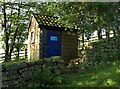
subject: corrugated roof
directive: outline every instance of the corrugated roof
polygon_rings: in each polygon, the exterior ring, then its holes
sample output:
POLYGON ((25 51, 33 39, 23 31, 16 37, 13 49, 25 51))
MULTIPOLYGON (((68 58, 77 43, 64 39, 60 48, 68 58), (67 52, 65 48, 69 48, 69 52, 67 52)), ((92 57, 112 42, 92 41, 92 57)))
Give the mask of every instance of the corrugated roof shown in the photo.
POLYGON ((67 28, 78 29, 78 27, 76 26, 71 26, 60 21, 59 21, 58 17, 46 16, 41 15, 36 13, 33 13, 33 14, 39 25, 49 26, 62 27, 67 28))

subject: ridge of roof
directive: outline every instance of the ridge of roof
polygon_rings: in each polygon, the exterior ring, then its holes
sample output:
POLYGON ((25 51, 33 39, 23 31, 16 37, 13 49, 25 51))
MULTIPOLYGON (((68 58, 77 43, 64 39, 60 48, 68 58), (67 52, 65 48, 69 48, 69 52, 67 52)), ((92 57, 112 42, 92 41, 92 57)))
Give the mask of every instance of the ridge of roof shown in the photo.
POLYGON ((53 16, 47 15, 42 15, 38 13, 31 13, 34 15, 44 16, 48 17, 59 18, 57 16, 53 16))
POLYGON ((58 17, 51 16, 45 15, 41 15, 37 13, 33 13, 33 15, 38 23, 40 25, 49 26, 53 26, 63 28, 69 28, 74 29, 79 29, 74 27, 76 26, 73 27, 70 27, 70 25, 64 24, 60 21, 59 22, 58 17))

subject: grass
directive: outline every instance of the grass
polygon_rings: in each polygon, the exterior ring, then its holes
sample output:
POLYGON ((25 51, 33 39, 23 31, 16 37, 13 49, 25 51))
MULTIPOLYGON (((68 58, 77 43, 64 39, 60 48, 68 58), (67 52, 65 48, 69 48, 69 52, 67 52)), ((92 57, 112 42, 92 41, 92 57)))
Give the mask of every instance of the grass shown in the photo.
POLYGON ((18 59, 15 59, 8 62, 2 62, 2 64, 9 65, 15 64, 16 63, 17 64, 23 62, 28 62, 27 58, 22 58, 18 59))
POLYGON ((120 78, 117 76, 120 76, 120 68, 118 67, 119 65, 118 66, 118 61, 113 61, 115 62, 110 62, 102 63, 99 65, 93 66, 85 70, 80 71, 77 73, 67 74, 63 75, 62 86, 63 87, 117 87, 119 86, 120 88, 120 78))
MULTIPOLYGON (((115 88, 113 87, 119 87, 120 89, 120 76, 119 78, 120 74, 120 61, 112 61, 110 62, 103 62, 98 65, 97 64, 93 66, 88 67, 83 70, 78 71, 80 72, 75 73, 63 74, 62 76, 63 78, 60 85, 57 85, 57 87, 64 87, 64 89, 66 89, 66 87, 70 88, 71 86, 72 88, 73 89, 74 86, 74 88, 83 87, 111 87, 115 88)), ((16 61, 14 61, 9 63, 5 63, 7 64, 18 63, 22 61, 27 61, 24 59, 16 61)))

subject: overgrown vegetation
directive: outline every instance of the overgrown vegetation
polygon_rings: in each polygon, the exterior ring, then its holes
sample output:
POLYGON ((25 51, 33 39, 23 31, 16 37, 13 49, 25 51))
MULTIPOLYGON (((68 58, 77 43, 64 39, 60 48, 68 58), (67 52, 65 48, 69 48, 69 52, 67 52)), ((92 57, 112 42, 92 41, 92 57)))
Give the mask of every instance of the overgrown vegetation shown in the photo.
POLYGON ((91 65, 97 62, 98 65, 100 62, 104 62, 113 61, 113 60, 115 61, 119 60, 120 56, 120 48, 119 50, 120 44, 120 35, 118 35, 116 36, 111 38, 103 39, 100 40, 96 42, 89 43, 89 44, 85 46, 85 49, 80 52, 80 55, 81 59, 84 63, 84 65, 88 64, 91 65), (82 54, 82 58, 81 56, 82 54))
POLYGON ((43 59, 42 58, 41 63, 40 69, 36 70, 36 71, 33 76, 33 79, 27 82, 24 82, 21 87, 22 89, 25 88, 23 89, 30 88, 40 88, 51 87, 51 88, 61 84, 62 82, 61 83, 62 79, 61 70, 63 66, 63 61, 59 59, 61 58, 57 57, 52 57, 50 58, 43 59))
POLYGON ((48 59, 41 62, 46 63, 43 65, 44 64, 40 65, 43 66, 34 73, 34 78, 26 83, 22 84, 21 88, 23 89, 30 88, 41 88, 39 89, 47 88, 51 88, 58 87, 65 88, 69 87, 68 88, 72 87, 73 89, 79 87, 119 87, 120 82, 120 78, 118 77, 120 74, 119 61, 102 62, 101 61, 98 66, 97 62, 93 62, 96 63, 96 65, 95 65, 88 66, 83 69, 78 71, 77 73, 75 72, 68 72, 64 74, 61 73, 61 68, 63 68, 63 62, 58 62, 58 60, 55 64, 52 59, 48 59), (57 62, 57 66, 56 64, 57 62))
POLYGON ((119 62, 120 56, 120 49, 119 51, 120 43, 120 35, 117 35, 116 37, 105 39, 100 40, 100 41, 89 44, 90 47, 86 47, 86 50, 83 51, 83 58, 79 61, 83 61, 78 64, 75 65, 75 62, 74 64, 74 68, 79 68, 79 71, 77 73, 71 72, 71 74, 66 74, 63 76, 62 87, 120 87, 120 77, 119 79, 120 71, 120 65, 119 67, 120 60, 119 62))

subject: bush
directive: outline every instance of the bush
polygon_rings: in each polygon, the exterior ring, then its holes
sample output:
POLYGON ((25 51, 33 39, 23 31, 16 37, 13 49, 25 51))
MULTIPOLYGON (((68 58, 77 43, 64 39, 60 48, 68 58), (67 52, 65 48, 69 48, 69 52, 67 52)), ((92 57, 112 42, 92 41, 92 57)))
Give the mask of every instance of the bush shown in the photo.
POLYGON ((97 42, 94 42, 87 47, 86 48, 86 53, 85 54, 87 58, 87 60, 91 62, 91 61, 95 62, 99 62, 98 63, 102 61, 105 62, 110 61, 119 60, 119 53, 120 55, 119 46, 120 46, 119 43, 119 39, 120 37, 118 36, 115 37, 106 39, 103 39, 97 42), (90 46, 92 45, 92 47, 90 46), (90 48, 91 47, 91 50, 90 48))
POLYGON ((57 58, 51 57, 53 58, 49 58, 41 59, 41 65, 40 69, 37 69, 34 74, 33 77, 34 78, 30 81, 26 83, 23 83, 25 84, 21 87, 32 88, 40 88, 49 87, 53 87, 61 84, 62 78, 61 72, 60 69, 62 65, 62 63, 59 57, 57 58))

